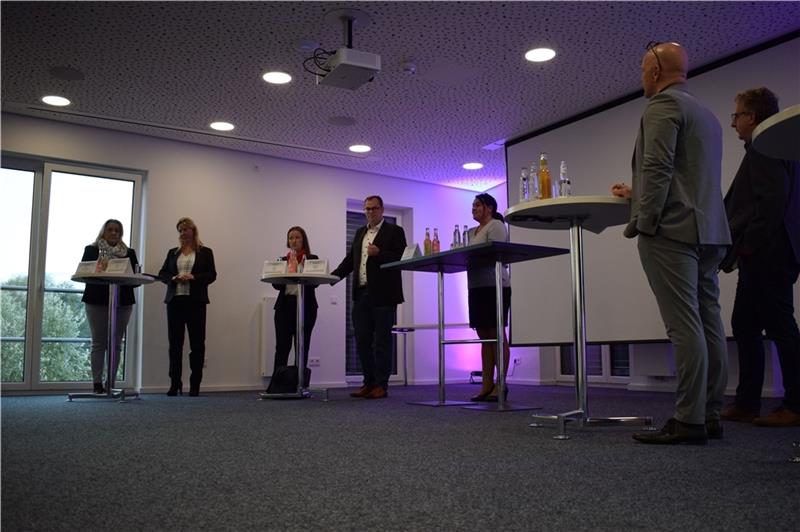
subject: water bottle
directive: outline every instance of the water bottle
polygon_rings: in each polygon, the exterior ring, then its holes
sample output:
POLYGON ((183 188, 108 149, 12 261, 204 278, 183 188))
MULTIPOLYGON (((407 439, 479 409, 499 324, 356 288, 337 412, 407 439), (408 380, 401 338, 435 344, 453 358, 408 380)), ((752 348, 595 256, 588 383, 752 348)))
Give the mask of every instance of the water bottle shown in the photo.
POLYGON ((438 234, 438 228, 434 228, 434 236, 432 242, 432 253, 439 253, 440 251, 440 242, 438 234))
POLYGON ((463 230, 461 242, 462 242, 462 246, 468 246, 469 244, 469 238, 468 229, 467 225, 463 225, 463 230))
POLYGON ((571 183, 568 177, 567 170, 566 162, 562 160, 560 165, 559 184, 559 197, 566 197, 571 195, 571 183))
POLYGON ((534 161, 531 165, 529 173, 529 198, 537 200, 541 198, 541 193, 538 170, 538 164, 534 161))
POLYGON ((519 203, 524 202, 529 200, 529 173, 527 167, 522 167, 519 184, 519 203))
POLYGON ((461 239, 461 237, 459 229, 458 224, 455 224, 455 227, 453 235, 453 239, 452 248, 458 248, 462 246, 461 239))

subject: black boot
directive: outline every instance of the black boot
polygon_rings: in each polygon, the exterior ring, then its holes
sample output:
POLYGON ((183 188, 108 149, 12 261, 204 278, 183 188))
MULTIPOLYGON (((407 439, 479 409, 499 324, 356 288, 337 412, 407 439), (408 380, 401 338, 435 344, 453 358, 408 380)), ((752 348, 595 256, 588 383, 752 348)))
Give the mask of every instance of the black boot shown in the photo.
POLYGON ((169 396, 173 396, 182 395, 182 381, 172 381, 171 385, 166 395, 169 396))

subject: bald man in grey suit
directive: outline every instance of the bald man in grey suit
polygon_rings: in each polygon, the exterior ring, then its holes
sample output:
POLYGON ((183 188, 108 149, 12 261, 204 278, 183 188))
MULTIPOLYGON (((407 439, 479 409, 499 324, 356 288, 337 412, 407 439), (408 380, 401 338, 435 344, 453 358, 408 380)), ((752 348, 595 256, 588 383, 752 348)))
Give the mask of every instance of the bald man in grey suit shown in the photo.
POLYGON ((673 345, 677 369, 677 389, 675 414, 660 431, 634 434, 634 439, 643 443, 664 444, 706 444, 708 438, 723 438, 719 420, 727 377, 727 350, 720 310, 717 269, 731 241, 721 191, 721 127, 715 116, 689 92, 686 83, 688 60, 685 50, 677 43, 650 43, 642 61, 642 82, 645 96, 649 101, 642 118, 634 152, 632 188, 620 183, 611 188, 614 195, 631 198, 631 218, 623 234, 629 238, 637 237, 640 260, 658 305, 669 338, 673 345))

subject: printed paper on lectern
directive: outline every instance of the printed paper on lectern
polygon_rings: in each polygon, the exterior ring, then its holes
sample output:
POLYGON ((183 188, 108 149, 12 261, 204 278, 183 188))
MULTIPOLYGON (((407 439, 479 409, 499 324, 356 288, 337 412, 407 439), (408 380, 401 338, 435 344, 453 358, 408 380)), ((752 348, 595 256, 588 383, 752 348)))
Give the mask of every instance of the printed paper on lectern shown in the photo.
POLYGON ((95 273, 96 269, 96 261, 83 261, 79 263, 74 276, 80 276, 95 273))
POLYGON ((275 261, 265 261, 262 270, 262 278, 272 275, 272 276, 283 275, 287 273, 288 262, 283 260, 279 260, 275 261))
POLYGON ((107 266, 105 270, 106 273, 125 274, 131 274, 133 273, 130 261, 128 258, 115 258, 108 260, 107 266))
POLYGON ((328 261, 321 259, 305 259, 303 266, 303 273, 328 274, 328 261))

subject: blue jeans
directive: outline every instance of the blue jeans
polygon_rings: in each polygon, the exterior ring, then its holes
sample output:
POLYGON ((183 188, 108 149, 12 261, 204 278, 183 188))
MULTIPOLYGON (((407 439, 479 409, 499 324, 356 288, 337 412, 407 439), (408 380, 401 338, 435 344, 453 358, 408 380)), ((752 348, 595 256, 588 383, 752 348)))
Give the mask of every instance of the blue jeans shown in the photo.
POLYGON ((352 315, 356 342, 357 353, 362 366, 364 378, 363 384, 370 387, 379 386, 386 389, 391 372, 392 354, 392 336, 391 331, 396 315, 396 305, 377 306, 370 302, 367 290, 358 288, 354 296, 352 315))
POLYGON ((740 257, 738 281, 732 319, 733 333, 737 344, 739 364, 739 383, 737 387, 735 403, 740 408, 753 411, 760 411, 765 365, 765 352, 762 332, 775 343, 780 363, 785 393, 783 407, 800 414, 800 333, 794 317, 793 286, 798 278, 798 269, 792 260, 766 260, 755 257, 740 257))

